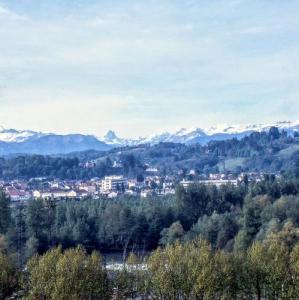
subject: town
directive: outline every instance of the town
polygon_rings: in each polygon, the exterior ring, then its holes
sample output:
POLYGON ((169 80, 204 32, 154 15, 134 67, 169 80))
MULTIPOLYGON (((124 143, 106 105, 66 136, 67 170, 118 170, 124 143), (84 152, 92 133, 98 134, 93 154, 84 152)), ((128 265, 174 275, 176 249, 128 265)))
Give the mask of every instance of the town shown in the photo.
POLYGON ((0 181, 0 185, 10 198, 12 203, 22 203, 32 199, 46 199, 61 200, 74 199, 78 200, 83 199, 97 199, 105 197, 108 199, 116 198, 122 195, 145 198, 152 196, 163 196, 175 194, 176 185, 181 185, 186 189, 193 184, 198 184, 213 185, 217 187, 229 184, 236 186, 245 179, 249 181, 261 181, 264 177, 264 173, 258 173, 224 174, 208 174, 210 175, 199 174, 194 170, 190 170, 186 175, 181 171, 176 175, 163 176, 156 174, 159 171, 155 168, 150 168, 147 175, 143 178, 134 179, 125 177, 121 175, 113 175, 100 178, 95 177, 89 180, 68 180, 50 179, 45 177, 39 178, 32 178, 29 180, 22 180, 0 181))

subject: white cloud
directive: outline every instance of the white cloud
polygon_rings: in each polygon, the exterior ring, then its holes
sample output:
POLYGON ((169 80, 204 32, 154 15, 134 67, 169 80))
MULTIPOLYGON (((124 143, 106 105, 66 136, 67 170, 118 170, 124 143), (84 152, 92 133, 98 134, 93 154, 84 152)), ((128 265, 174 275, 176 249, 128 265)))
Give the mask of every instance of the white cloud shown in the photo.
POLYGON ((109 128, 112 119, 115 120, 115 116, 119 116, 124 109, 135 104, 136 98, 119 95, 96 95, 87 91, 82 91, 81 94, 78 90, 72 92, 60 90, 50 91, 33 89, 35 90, 28 90, 6 91, 2 97, 0 115, 1 125, 5 127, 11 127, 12 123, 16 128, 27 129, 32 129, 64 133, 73 132, 80 132, 98 134, 103 132, 103 128, 109 128))
POLYGON ((0 20, 4 20, 21 21, 27 20, 28 19, 24 16, 17 14, 10 10, 2 6, 0 6, 0 20))
MULTIPOLYGON (((216 104, 232 101, 234 105, 252 96, 268 102, 274 88, 279 98, 284 91, 289 96, 290 86, 299 79, 298 45, 294 42, 299 34, 296 30, 296 10, 290 10, 286 19, 285 11, 267 3, 269 9, 260 14, 259 1, 228 1, 233 7, 233 12, 227 1, 211 2, 204 4, 192 0, 184 2, 176 1, 151 1, 147 3, 137 2, 133 4, 129 1, 92 6, 84 5, 84 9, 70 13, 57 10, 49 18, 44 10, 43 18, 29 12, 25 14, 6 9, 0 6, 0 59, 0 85, 5 87, 0 96, 1 107, 0 118, 6 122, 5 126, 14 127, 65 131, 77 129, 81 131, 102 131, 110 127, 123 129, 128 125, 127 133, 135 128, 140 133, 147 131, 152 119, 157 115, 154 126, 178 126, 174 116, 179 115, 183 127, 191 120, 199 120, 198 113, 210 117, 201 117, 207 122, 216 118, 213 110, 216 104), (185 120, 182 111, 189 116, 185 120)), ((222 118, 231 118, 237 107, 234 112, 225 114, 222 118)))

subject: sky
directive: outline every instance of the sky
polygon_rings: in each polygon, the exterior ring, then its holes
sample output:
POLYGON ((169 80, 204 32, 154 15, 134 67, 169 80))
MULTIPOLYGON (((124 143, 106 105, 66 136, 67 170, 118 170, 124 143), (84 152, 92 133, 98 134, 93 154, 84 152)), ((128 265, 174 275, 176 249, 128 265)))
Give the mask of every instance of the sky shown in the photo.
POLYGON ((292 0, 88 0, 0 0, 0 125, 6 128, 29 129, 49 132, 94 134, 100 136, 110 129, 125 137, 143 136, 164 131, 173 131, 183 127, 208 127, 223 123, 236 124, 269 123, 277 121, 299 120, 299 0, 292 0))

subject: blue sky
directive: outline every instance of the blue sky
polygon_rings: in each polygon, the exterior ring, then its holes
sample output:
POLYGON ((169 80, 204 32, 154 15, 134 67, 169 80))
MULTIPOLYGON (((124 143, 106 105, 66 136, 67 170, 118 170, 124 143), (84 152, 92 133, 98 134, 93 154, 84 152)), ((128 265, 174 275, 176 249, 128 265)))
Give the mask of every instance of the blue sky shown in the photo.
POLYGON ((78 132, 102 135, 109 129, 113 129, 123 136, 129 137, 192 126, 207 127, 221 123, 266 123, 282 120, 299 120, 299 2, 290 0, 216 0, 149 0, 145 1, 113 0, 0 0, 0 125, 11 128, 30 129, 63 133, 78 132))

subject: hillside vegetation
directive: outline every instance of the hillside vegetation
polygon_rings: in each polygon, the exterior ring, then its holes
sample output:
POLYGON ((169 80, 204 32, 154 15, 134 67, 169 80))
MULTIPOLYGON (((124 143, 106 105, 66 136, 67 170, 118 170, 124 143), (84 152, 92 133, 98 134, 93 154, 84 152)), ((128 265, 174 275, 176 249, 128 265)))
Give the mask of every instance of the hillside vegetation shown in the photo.
POLYGON ((7 179, 42 177, 54 177, 62 179, 85 179, 114 174, 121 174, 132 178, 145 173, 146 165, 157 167, 160 175, 169 175, 176 174, 180 170, 187 171, 193 169, 200 173, 232 172, 237 173, 243 172, 290 173, 298 172, 299 158, 299 135, 288 136, 286 132, 281 132, 274 127, 268 132, 256 132, 239 140, 235 139, 223 141, 210 141, 207 146, 166 143, 162 143, 155 145, 141 145, 133 147, 118 148, 104 152, 91 151, 74 153, 66 155, 52 156, 26 155, 0 158, 0 178, 7 179), (96 161, 96 165, 92 168, 85 168, 84 163, 90 160, 96 161), (120 163, 120 167, 113 167, 114 162, 120 163))

